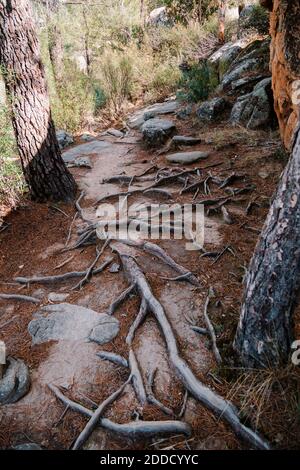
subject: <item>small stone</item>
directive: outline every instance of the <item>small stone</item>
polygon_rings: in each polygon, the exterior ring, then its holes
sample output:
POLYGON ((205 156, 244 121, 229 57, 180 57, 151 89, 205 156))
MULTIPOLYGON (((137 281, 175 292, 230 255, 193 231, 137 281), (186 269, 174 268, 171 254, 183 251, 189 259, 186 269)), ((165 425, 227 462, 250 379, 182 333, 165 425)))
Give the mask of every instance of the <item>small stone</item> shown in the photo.
POLYGON ((72 135, 63 130, 58 130, 56 133, 57 138, 60 148, 63 149, 74 143, 74 139, 72 135))
POLYGON ((95 139, 96 138, 92 135, 88 133, 85 133, 80 136, 80 140, 85 142, 89 142, 95 139))
POLYGON ((167 161, 173 163, 178 163, 187 164, 195 162, 199 160, 205 159, 209 156, 209 152, 206 152, 197 151, 193 152, 187 152, 177 153, 166 156, 167 161))
POLYGON ((92 165, 91 161, 89 157, 79 157, 75 159, 73 163, 69 163, 68 166, 69 167, 83 167, 87 168, 92 169, 93 166, 92 165))
POLYGON ((116 129, 113 128, 106 130, 107 134, 108 134, 118 138, 120 138, 124 137, 124 133, 116 129))
POLYGON ((115 317, 108 316, 108 318, 104 318, 92 331, 89 337, 90 340, 95 342, 100 345, 107 343, 114 339, 118 335, 120 327, 119 322, 115 317))
POLYGON ((172 138, 172 142, 175 146, 179 145, 192 146, 201 143, 201 139, 187 136, 175 136, 172 138))
POLYGON ((69 294, 67 294, 51 292, 48 296, 48 301, 51 302, 64 302, 69 296, 69 294))
POLYGON ((109 272, 112 273, 118 273, 120 270, 120 265, 116 263, 113 263, 109 269, 109 272))

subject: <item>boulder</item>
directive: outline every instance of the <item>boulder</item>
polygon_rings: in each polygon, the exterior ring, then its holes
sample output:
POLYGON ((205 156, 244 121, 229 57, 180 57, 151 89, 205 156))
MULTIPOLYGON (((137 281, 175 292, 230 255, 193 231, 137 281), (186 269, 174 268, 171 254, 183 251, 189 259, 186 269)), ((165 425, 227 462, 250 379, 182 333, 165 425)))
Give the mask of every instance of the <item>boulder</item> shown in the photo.
POLYGON ((195 162, 199 160, 205 159, 209 156, 209 152, 193 151, 195 152, 186 152, 176 153, 169 155, 166 156, 167 161, 173 163, 187 164, 195 162))
POLYGON ((209 57, 207 61, 208 66, 212 75, 220 82, 232 63, 240 53, 245 45, 245 41, 240 40, 239 41, 227 43, 220 48, 209 57))
POLYGON ((172 121, 168 120, 163 120, 158 118, 154 118, 147 121, 143 124, 142 128, 143 138, 147 145, 153 147, 157 147, 165 143, 169 137, 173 135, 176 130, 176 126, 172 121))
POLYGON ((97 326, 102 332, 102 337, 106 339, 106 342, 111 341, 118 334, 119 328, 119 323, 117 319, 104 313, 99 313, 87 308, 66 303, 61 304, 49 305, 44 307, 34 314, 34 319, 28 324, 28 330, 32 338, 33 344, 41 344, 50 341, 57 340, 55 341, 63 340, 78 341, 88 339, 97 326))
POLYGON ((151 11, 146 21, 148 25, 159 27, 160 26, 167 26, 171 25, 171 22, 168 16, 167 9, 166 5, 161 7, 155 8, 155 9, 151 11))
POLYGON ((0 381, 0 405, 11 404, 16 402, 29 392, 30 384, 30 377, 28 368, 22 360, 8 357, 4 371, 4 375, 0 381))
POLYGON ((63 149, 74 143, 74 139, 72 135, 63 130, 58 130, 56 133, 57 138, 60 148, 63 149))
POLYGON ((220 97, 216 97, 212 99, 204 102, 200 105, 200 106, 197 111, 197 115, 200 120, 204 122, 210 122, 218 120, 220 118, 226 107, 227 103, 225 99, 220 97))
POLYGON ((254 88, 253 92, 239 97, 232 110, 230 120, 232 124, 238 124, 250 129, 256 129, 270 125, 272 120, 272 112, 273 114, 272 104, 270 96, 272 96, 271 83, 271 78, 266 78, 258 83, 254 88))

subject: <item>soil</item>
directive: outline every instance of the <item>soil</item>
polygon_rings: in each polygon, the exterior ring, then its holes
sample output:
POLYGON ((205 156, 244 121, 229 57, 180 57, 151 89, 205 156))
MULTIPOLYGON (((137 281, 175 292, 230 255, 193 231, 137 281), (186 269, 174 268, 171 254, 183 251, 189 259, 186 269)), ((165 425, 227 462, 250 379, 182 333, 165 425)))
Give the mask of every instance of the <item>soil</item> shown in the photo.
MULTIPOLYGON (((154 240, 178 262, 196 275, 203 287, 196 288, 188 283, 164 280, 178 275, 164 263, 136 248, 122 247, 132 254, 142 268, 156 296, 164 307, 177 339, 181 353, 199 379, 225 397, 229 396, 245 415, 246 422, 278 448, 297 448, 300 443, 296 396, 300 378, 296 370, 276 377, 266 400, 262 402, 252 395, 249 383, 260 382, 260 375, 255 376, 240 370, 232 346, 242 300, 243 278, 268 210, 269 204, 285 162, 280 157, 280 140, 278 132, 250 131, 221 124, 203 128, 193 121, 179 121, 171 114, 180 135, 201 137, 202 142, 190 150, 210 151, 209 158, 189 167, 203 169, 201 177, 210 174, 224 179, 233 172, 244 176, 232 184, 235 189, 255 184, 255 190, 240 195, 237 201, 226 204, 234 223, 227 226, 218 212, 205 217, 205 250, 222 252, 225 247, 231 247, 215 262, 211 257, 201 257, 202 251, 185 251, 185 240, 154 240), (204 327, 203 308, 209 287, 214 287, 215 297, 208 312, 216 331, 218 344, 224 363, 218 366, 213 355, 209 338, 193 332, 191 324, 204 327), (245 211, 250 201, 257 202, 247 216, 245 211), (279 386, 287 386, 285 396, 279 391, 279 386)), ((40 305, 0 300, 0 339, 5 342, 8 354, 23 359, 30 368, 32 383, 30 393, 16 404, 3 406, 0 410, 0 448, 7 448, 26 442, 36 442, 46 449, 68 449, 86 424, 86 418, 65 408, 46 385, 53 384, 61 388, 64 394, 91 409, 91 402, 100 403, 127 380, 128 371, 96 357, 96 352, 102 349, 129 357, 125 338, 139 308, 139 298, 133 294, 115 313, 121 324, 120 333, 112 342, 100 347, 96 343, 80 341, 58 341, 33 346, 27 328, 35 311, 48 303, 48 293, 69 293, 68 303, 82 305, 99 312, 106 312, 112 302, 128 285, 123 272, 111 273, 108 268, 102 273, 93 277, 79 292, 71 290, 77 279, 54 285, 20 285, 13 282, 16 276, 51 275, 87 269, 96 256, 95 245, 69 251, 63 251, 76 210, 73 204, 37 204, 24 197, 17 209, 7 214, 5 218, 8 228, 0 234, 0 293, 18 293, 40 297, 40 305)), ((119 174, 135 176, 153 165, 172 168, 163 155, 144 147, 139 132, 131 131, 125 139, 101 136, 100 140, 107 140, 111 145, 89 156, 93 165, 92 169, 71 169, 85 198, 80 201, 85 217, 96 221, 96 202, 99 197, 125 190, 127 186, 102 184, 102 179, 119 174)), ((85 448, 100 449, 241 449, 248 447, 235 436, 228 426, 217 420, 211 413, 189 396, 183 419, 192 426, 192 437, 176 436, 143 440, 126 440, 100 428, 94 431, 85 448)), ((170 366, 163 337, 154 319, 150 315, 138 331, 133 346, 145 380, 148 372, 157 369, 155 381, 155 396, 178 414, 184 401, 185 391, 170 366)), ((105 416, 119 423, 131 422, 137 415, 144 420, 163 420, 167 417, 153 405, 140 406, 129 384, 123 395, 106 411, 105 416)), ((171 192, 174 202, 191 203, 193 193, 179 195, 183 183, 164 188, 171 192)), ((70 246, 77 240, 78 230, 86 225, 78 216, 72 226, 70 246)), ((224 190, 210 184, 211 195, 198 194, 197 200, 225 195, 224 190)), ((132 196, 129 202, 159 203, 142 195, 132 196)), ((109 246, 103 254, 99 264, 112 255, 109 246)), ((132 188, 145 187, 150 183, 134 184, 132 188)), ((121 263, 115 254, 114 263, 121 263)))

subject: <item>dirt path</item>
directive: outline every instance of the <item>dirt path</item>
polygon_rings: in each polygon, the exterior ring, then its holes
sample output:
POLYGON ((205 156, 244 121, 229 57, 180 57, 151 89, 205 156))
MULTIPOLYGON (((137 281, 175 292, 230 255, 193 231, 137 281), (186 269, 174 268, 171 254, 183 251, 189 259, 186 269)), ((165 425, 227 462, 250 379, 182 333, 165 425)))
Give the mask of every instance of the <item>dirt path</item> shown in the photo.
MULTIPOLYGON (((6 284, 18 276, 51 275, 87 269, 96 256, 95 244, 62 253, 73 220, 69 248, 78 238, 78 231, 86 226, 81 217, 74 218, 76 211, 72 205, 39 205, 25 200, 19 209, 7 217, 9 228, 0 234, 1 293, 20 293, 40 298, 40 306, 0 300, 0 339, 5 341, 9 354, 23 359, 30 367, 32 385, 29 394, 16 404, 2 406, 0 412, 0 446, 4 448, 24 442, 33 441, 48 449, 69 448, 85 426, 86 418, 71 410, 64 412, 65 407, 48 388, 46 384, 55 384, 67 396, 89 408, 92 400, 97 405, 124 383, 128 375, 126 369, 99 358, 95 354, 102 349, 128 357, 127 334, 139 308, 139 297, 134 295, 117 309, 115 316, 120 322, 120 333, 111 341, 101 346, 86 339, 64 339, 33 345, 27 328, 35 313, 43 306, 54 303, 48 299, 51 292, 68 295, 64 302, 89 308, 97 312, 107 312, 110 305, 128 285, 121 267, 111 270, 112 264, 93 278, 80 290, 71 290, 79 279, 74 279, 52 285, 31 284, 23 286, 6 284)), ((242 177, 220 189, 216 184, 209 183, 211 194, 198 193, 197 200, 225 196, 228 186, 238 189, 255 184, 255 189, 240 194, 236 201, 229 201, 226 206, 232 218, 232 224, 226 224, 220 211, 210 213, 205 220, 205 251, 222 253, 224 248, 231 246, 220 258, 202 257, 203 252, 186 252, 184 240, 155 241, 176 261, 195 274, 202 286, 198 288, 184 281, 179 282, 164 280, 178 275, 163 262, 139 249, 122 245, 122 250, 134 256, 163 307, 177 339, 181 354, 199 379, 225 398, 231 388, 229 368, 233 363, 231 345, 239 314, 243 276, 268 208, 268 204, 282 168, 282 163, 276 156, 280 143, 277 135, 261 132, 250 132, 221 125, 213 128, 199 129, 191 122, 180 122, 171 113, 179 135, 199 136, 203 141, 191 150, 210 151, 209 159, 182 168, 201 169, 201 177, 219 178, 223 181, 234 172, 242 177), (216 362, 209 337, 192 331, 191 324, 204 328, 203 310, 209 287, 214 287, 215 295, 208 313, 217 333, 217 343, 225 364, 220 367, 216 362)), ((143 147, 140 132, 132 130, 124 139, 104 135, 65 152, 65 159, 71 162, 78 156, 89 157, 93 169, 77 168, 71 169, 84 195, 80 202, 84 219, 96 220, 96 199, 127 189, 119 184, 102 184, 102 180, 117 175, 133 176, 142 173, 152 166, 172 168, 164 156, 143 147)), ((229 426, 220 421, 193 398, 189 397, 181 419, 193 427, 191 437, 173 436, 166 438, 126 439, 101 428, 96 430, 85 445, 90 449, 139 448, 240 449, 248 446, 236 437, 229 426)), ((136 334, 133 346, 145 383, 148 374, 155 371, 155 396, 178 416, 185 401, 185 390, 170 366, 164 339, 155 319, 149 315, 136 334)), ((165 420, 166 416, 157 406, 148 404, 141 406, 129 384, 123 394, 105 413, 105 417, 117 423, 125 423, 138 418, 144 420, 165 420)), ((179 194, 184 182, 162 187, 169 191, 175 203, 191 203, 194 193, 179 194)), ((141 193, 130 197, 130 202, 156 203, 160 202, 141 193)), ((101 256, 98 265, 111 257, 111 251, 108 247, 101 256)), ((145 187, 152 182, 132 183, 131 189, 145 187)), ((271 440, 266 423, 262 423, 260 430, 271 440)), ((120 260, 115 253, 113 263, 120 265, 120 260)))

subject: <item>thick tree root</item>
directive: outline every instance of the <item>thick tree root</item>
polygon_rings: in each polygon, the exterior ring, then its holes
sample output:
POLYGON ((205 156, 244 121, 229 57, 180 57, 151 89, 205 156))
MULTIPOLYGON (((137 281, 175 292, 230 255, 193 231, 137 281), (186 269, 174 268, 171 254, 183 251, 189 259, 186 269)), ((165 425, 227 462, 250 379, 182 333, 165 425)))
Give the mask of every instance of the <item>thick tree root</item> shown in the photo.
POLYGON ((16 294, 0 294, 0 299, 7 300, 22 301, 29 302, 33 303, 38 304, 41 302, 40 300, 34 297, 16 294))
POLYGON ((153 391, 155 376, 157 369, 155 369, 150 373, 148 375, 148 381, 147 386, 148 384, 147 391, 147 402, 156 406, 167 415, 170 416, 174 416, 174 411, 167 407, 157 399, 156 398, 153 391))
MULTIPOLYGON (((18 277, 13 279, 20 284, 31 284, 35 283, 42 284, 50 284, 63 282, 70 279, 80 277, 84 277, 88 271, 76 271, 70 272, 60 275, 39 277, 40 276, 26 277, 18 277)), ((107 260, 98 268, 93 270, 92 274, 95 275, 102 272, 113 260, 112 257, 107 260)))
POLYGON ((196 377, 186 362, 180 357, 176 340, 170 324, 167 318, 163 307, 153 294, 151 289, 143 273, 133 258, 121 252, 114 246, 114 250, 119 254, 121 260, 127 277, 130 283, 136 283, 137 288, 141 297, 145 300, 149 311, 153 314, 160 326, 166 342, 168 351, 169 359, 182 383, 192 396, 198 400, 209 409, 213 411, 217 416, 227 422, 238 436, 245 440, 251 445, 259 449, 270 449, 269 444, 249 428, 241 423, 237 410, 232 403, 224 399, 200 382, 196 377))
POLYGON ((197 287, 201 287, 201 285, 196 277, 192 273, 182 266, 175 262, 162 248, 157 245, 150 242, 142 241, 122 240, 122 243, 142 249, 148 253, 158 258, 168 265, 181 275, 186 275, 185 280, 197 287))

